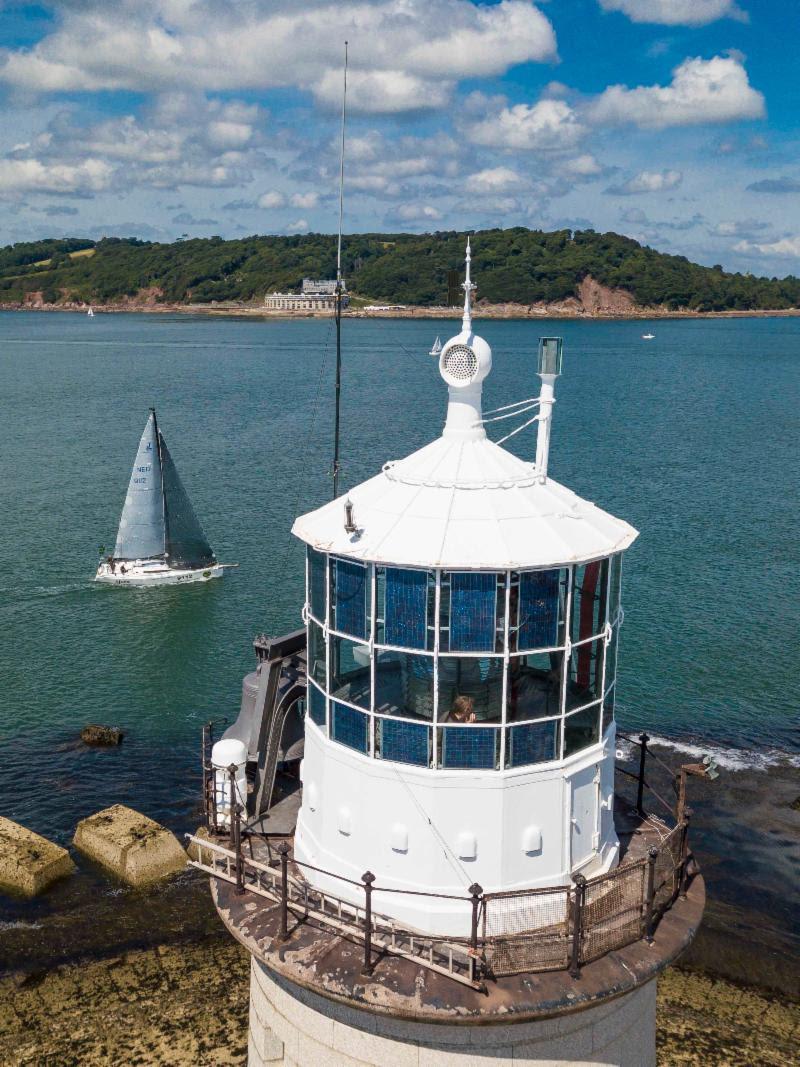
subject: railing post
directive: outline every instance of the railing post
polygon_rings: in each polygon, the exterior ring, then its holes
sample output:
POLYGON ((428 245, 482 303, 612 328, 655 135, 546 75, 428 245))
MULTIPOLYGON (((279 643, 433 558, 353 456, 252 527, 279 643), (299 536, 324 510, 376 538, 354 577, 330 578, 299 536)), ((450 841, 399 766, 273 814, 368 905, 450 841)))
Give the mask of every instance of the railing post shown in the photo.
POLYGON ((647 744, 650 739, 645 731, 639 736, 640 744, 640 751, 639 774, 637 792, 637 800, 636 809, 640 816, 644 816, 643 801, 643 793, 645 782, 645 767, 647 752, 647 744))
POLYGON ((227 767, 230 781, 229 798, 229 846, 232 850, 235 846, 234 823, 233 813, 237 804, 236 789, 236 773, 237 769, 236 765, 232 763, 227 767))
POLYGON ((234 807, 232 813, 232 822, 234 833, 235 867, 236 877, 236 892, 239 896, 244 893, 244 865, 242 849, 241 830, 241 820, 242 806, 237 803, 234 807))
POLYGON ((476 964, 478 957, 478 929, 480 905, 483 892, 482 888, 478 883, 474 883, 468 888, 471 895, 471 907, 470 954, 469 976, 471 981, 475 981, 476 977, 476 964))
POLYGON ((652 933, 653 927, 654 900, 655 892, 655 866, 659 853, 659 849, 655 846, 651 846, 648 850, 648 857, 647 876, 645 909, 644 932, 645 939, 648 943, 652 943, 653 939, 652 933))
POLYGON ((580 874, 576 874, 573 878, 574 886, 573 934, 569 974, 575 979, 580 978, 580 957, 584 904, 585 898, 586 878, 580 874))
POLYGON ((368 976, 372 974, 374 969, 372 961, 372 885, 377 877, 368 870, 362 876, 365 892, 365 938, 363 974, 368 976))
POLYGON ((290 848, 287 842, 283 841, 277 845, 277 851, 280 858, 281 876, 280 924, 280 929, 279 940, 283 942, 288 939, 288 856, 290 848))
POLYGON ((689 847, 688 838, 690 817, 692 813, 690 808, 684 807, 681 839, 681 846, 679 872, 678 892, 681 897, 685 897, 688 890, 688 875, 689 847))

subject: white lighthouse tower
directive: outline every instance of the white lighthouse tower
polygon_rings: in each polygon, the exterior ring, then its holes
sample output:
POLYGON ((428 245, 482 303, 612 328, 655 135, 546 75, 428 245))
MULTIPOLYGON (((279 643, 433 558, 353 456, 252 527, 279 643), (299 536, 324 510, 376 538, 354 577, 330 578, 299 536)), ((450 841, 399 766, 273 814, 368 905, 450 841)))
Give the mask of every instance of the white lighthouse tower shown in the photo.
MULTIPOLYGON (((540 396, 483 416, 480 394, 492 364, 491 346, 472 331, 469 244, 462 329, 441 348, 438 368, 450 394, 442 436, 326 505, 297 519, 292 532, 307 545, 305 748, 301 767, 302 795, 295 829, 276 833, 264 852, 218 848, 210 865, 220 915, 252 954, 250 1064, 362 1064, 597 1063, 642 1067, 655 1063, 655 977, 691 940, 703 910, 703 885, 689 864, 685 820, 673 826, 644 812, 615 811, 615 697, 621 558, 638 531, 553 480, 547 473, 555 381, 561 370, 561 341, 545 337, 539 344, 540 396), (527 463, 488 439, 486 423, 520 414, 538 422, 536 461, 527 463)), ((270 818, 257 822, 247 824, 269 836, 270 818)), ((269 689, 264 666, 254 685, 269 689)))
MULTIPOLYGON (((616 865, 619 847, 612 812, 615 745, 613 711, 621 554, 637 536, 635 530, 547 477, 553 382, 560 371, 560 343, 544 341, 538 370, 542 379, 536 465, 524 462, 488 439, 481 410, 482 383, 492 368, 491 348, 472 328, 469 247, 462 331, 443 346, 438 367, 450 393, 443 435, 405 460, 386 464, 378 476, 349 491, 346 507, 340 499, 296 520, 293 532, 308 544, 308 719, 302 775, 304 792, 295 840, 296 858, 351 880, 372 869, 382 887, 463 896, 473 882, 497 893, 570 883, 573 874, 595 875, 616 865)), ((397 917, 425 931, 456 933, 463 925, 463 902, 409 895, 392 902, 397 917)), ((330 879, 311 875, 323 888, 334 889, 330 879)))

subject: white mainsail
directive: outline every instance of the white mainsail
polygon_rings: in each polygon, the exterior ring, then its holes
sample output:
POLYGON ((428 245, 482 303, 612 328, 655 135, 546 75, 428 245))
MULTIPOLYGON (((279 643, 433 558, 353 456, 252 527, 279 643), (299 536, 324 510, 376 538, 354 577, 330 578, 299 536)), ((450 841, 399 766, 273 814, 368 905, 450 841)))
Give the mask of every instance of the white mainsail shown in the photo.
POLYGON ((161 463, 158 445, 155 413, 152 409, 141 438, 133 467, 122 513, 114 553, 114 560, 130 560, 163 557, 166 551, 163 485, 161 463))

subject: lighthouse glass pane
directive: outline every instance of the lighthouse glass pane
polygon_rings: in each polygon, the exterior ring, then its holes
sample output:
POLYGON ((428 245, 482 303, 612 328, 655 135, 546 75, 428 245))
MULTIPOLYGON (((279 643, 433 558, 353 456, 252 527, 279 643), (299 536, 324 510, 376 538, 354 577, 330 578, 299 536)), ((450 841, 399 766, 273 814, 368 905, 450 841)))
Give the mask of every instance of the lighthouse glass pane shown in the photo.
POLYGON ((598 742, 599 738, 600 708, 599 702, 566 717, 564 721, 564 756, 567 757, 598 742))
POLYGON ((609 620, 613 622, 617 617, 619 609, 621 586, 621 573, 622 557, 619 553, 611 557, 610 564, 609 603, 608 616, 609 620))
POLYGON ((312 615, 320 622, 326 622, 326 556, 309 548, 308 553, 309 594, 309 608, 312 615))
POLYGON ((559 632, 561 574, 559 570, 524 572, 519 575, 517 648, 520 650, 553 647, 562 643, 559 632))
POLYGON ((388 650, 378 650, 376 654, 375 673, 375 712, 415 719, 433 720, 433 699, 434 660, 432 656, 388 650))
POLYGON ((443 589, 449 588, 449 616, 444 615, 448 600, 443 600, 443 647, 451 651, 496 651, 498 635, 502 638, 502 607, 498 613, 498 577, 504 578, 494 573, 452 572, 448 575, 443 575, 443 589))
POLYGON ((368 709, 370 705, 370 655, 368 646, 341 637, 331 636, 331 671, 330 692, 332 696, 368 709))
POLYGON ((435 586, 427 571, 393 568, 385 568, 384 579, 384 608, 383 615, 384 625, 382 643, 409 648, 427 649, 433 647, 433 632, 429 627, 429 602, 435 592, 435 586))
POLYGON ((586 564, 575 568, 572 604, 572 642, 576 643, 601 633, 606 623, 606 606, 608 558, 586 564))
POLYGON ((369 586, 369 571, 365 565, 346 560, 336 559, 332 561, 331 580, 332 628, 355 637, 363 639, 367 639, 367 597, 369 586))
POLYGON ((510 657, 507 695, 508 705, 507 714, 508 720, 517 722, 548 717, 560 714, 561 694, 561 682, 564 658, 563 651, 510 657))
POLYGON ((617 663, 617 653, 619 629, 618 625, 614 625, 611 632, 611 638, 605 652, 606 662, 606 669, 604 686, 606 690, 612 687, 615 683, 617 663))
POLYGON ((376 756, 386 760, 421 766, 429 766, 431 758, 431 730, 429 726, 397 720, 378 718, 376 722, 376 756))
POLYGON ((604 735, 614 719, 615 701, 615 687, 606 690, 603 702, 602 723, 602 731, 604 735))
POLYGON ((369 746, 369 740, 368 727, 369 719, 368 715, 336 702, 331 701, 332 721, 331 735, 333 740, 362 753, 367 753, 369 746))
POLYGON ((474 722, 499 721, 502 715, 503 677, 503 663, 501 657, 462 657, 445 655, 438 658, 438 722, 456 721, 454 716, 459 714, 459 709, 466 709, 468 715, 474 715, 474 722))
POLYGON ((307 703, 309 718, 324 730, 326 725, 326 699, 323 693, 312 684, 308 685, 308 698, 307 703))
POLYGON ((601 638, 572 648, 569 660, 569 671, 567 681, 566 708, 568 712, 601 697, 602 676, 605 646, 605 639, 601 638))
POLYGON ((460 726, 452 726, 439 729, 439 762, 441 767, 453 769, 496 769, 499 764, 499 744, 500 730, 496 728, 460 726))
POLYGON ((308 630, 308 671, 311 678, 323 687, 327 687, 326 654, 326 647, 322 627, 313 621, 309 619, 308 630))
POLYGON ((508 767, 516 767, 554 760, 559 757, 559 739, 560 719, 543 722, 535 722, 510 727, 508 731, 506 750, 506 763, 508 767))

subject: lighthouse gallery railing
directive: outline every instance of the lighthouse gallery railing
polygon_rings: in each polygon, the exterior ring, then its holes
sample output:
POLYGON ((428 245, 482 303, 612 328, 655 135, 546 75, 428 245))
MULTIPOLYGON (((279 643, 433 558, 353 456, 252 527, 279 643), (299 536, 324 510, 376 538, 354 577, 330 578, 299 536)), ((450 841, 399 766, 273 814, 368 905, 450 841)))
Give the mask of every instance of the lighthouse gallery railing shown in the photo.
POLYGON ((485 979, 524 973, 565 970, 577 977, 581 966, 642 939, 652 940, 660 918, 687 886, 689 860, 687 822, 679 824, 648 850, 647 856, 624 863, 610 872, 588 879, 576 874, 571 885, 501 893, 484 893, 479 885, 470 886, 470 897, 416 892, 414 896, 464 901, 464 936, 426 934, 409 928, 373 907, 373 896, 409 893, 376 884, 375 876, 366 871, 360 883, 291 859, 289 845, 283 840, 275 847, 266 841, 266 858, 256 858, 252 852, 253 840, 261 835, 250 834, 249 856, 242 846, 241 811, 235 813, 228 844, 187 834, 195 852, 194 867, 234 886, 239 893, 252 893, 267 900, 277 910, 276 938, 289 941, 292 929, 302 922, 317 923, 364 943, 364 973, 372 974, 376 953, 403 956, 427 968, 468 985, 480 987, 485 979), (304 870, 314 871, 364 893, 362 906, 318 888, 305 879, 304 870))

